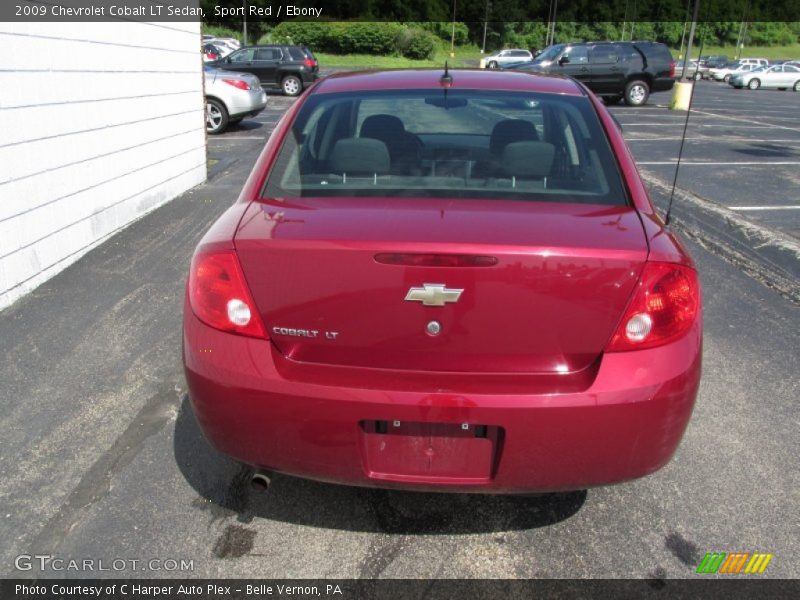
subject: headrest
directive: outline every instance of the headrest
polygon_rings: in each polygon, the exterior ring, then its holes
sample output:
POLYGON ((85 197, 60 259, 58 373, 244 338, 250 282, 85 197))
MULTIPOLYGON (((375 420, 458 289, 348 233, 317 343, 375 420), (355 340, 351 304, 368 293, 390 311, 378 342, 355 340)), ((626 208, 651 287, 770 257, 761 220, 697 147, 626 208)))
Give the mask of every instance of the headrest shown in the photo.
POLYGON ((347 138, 338 140, 334 146, 330 158, 331 171, 335 173, 342 173, 358 175, 388 174, 390 167, 390 158, 386 144, 381 141, 369 138, 347 138))
POLYGON ((501 166, 507 175, 521 178, 540 179, 548 175, 551 169, 554 157, 554 145, 544 142, 534 141, 536 142, 517 142, 508 144, 502 154, 501 166))
POLYGON ((495 155, 500 155, 509 143, 525 141, 538 141, 538 135, 535 127, 531 122, 520 119, 509 119, 497 122, 491 133, 489 145, 491 153, 495 155))
POLYGON ((360 133, 361 137, 379 139, 383 139, 389 136, 398 135, 405 132, 405 128, 401 120, 396 116, 381 114, 368 116, 362 123, 360 133))

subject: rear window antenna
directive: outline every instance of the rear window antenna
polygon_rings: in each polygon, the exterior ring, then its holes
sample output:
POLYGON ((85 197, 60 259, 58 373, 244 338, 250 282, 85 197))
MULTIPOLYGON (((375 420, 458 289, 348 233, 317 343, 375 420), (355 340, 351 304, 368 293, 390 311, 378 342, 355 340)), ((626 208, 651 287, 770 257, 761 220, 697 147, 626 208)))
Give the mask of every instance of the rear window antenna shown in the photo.
MULTIPOLYGON (((671 210, 675 193, 688 125, 689 120, 692 109, 693 100, 697 79, 695 78, 691 86, 685 121, 674 174, 673 182, 667 208, 664 219, 664 225, 670 225, 671 210)), ((686 68, 690 60, 691 39, 689 41, 686 54, 683 59, 682 77, 686 72, 686 68)), ((698 55, 698 66, 695 73, 699 72, 699 58, 702 54, 704 46, 704 40, 705 36, 701 33, 700 40, 700 47, 698 55)), ((699 10, 700 0, 695 0, 693 20, 696 24, 699 10)), ((691 31, 694 32, 694 26, 691 31)))

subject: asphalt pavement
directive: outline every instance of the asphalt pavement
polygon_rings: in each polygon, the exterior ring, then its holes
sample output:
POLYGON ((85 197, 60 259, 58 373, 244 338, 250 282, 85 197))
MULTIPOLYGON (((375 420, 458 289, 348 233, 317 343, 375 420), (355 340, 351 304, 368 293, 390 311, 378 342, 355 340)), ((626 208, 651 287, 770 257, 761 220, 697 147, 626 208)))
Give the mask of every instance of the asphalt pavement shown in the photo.
MULTIPOLYGON (((424 494, 350 488, 278 476, 267 494, 250 491, 248 470, 217 454, 203 439, 189 405, 180 357, 183 288, 191 254, 202 233, 235 199, 270 130, 293 100, 272 95, 266 112, 209 141, 209 157, 216 160, 211 180, 141 219, 0 314, 0 437, 0 508, 0 571, 4 576, 263 577, 624 577, 660 579, 692 576, 706 551, 770 552, 775 555, 763 577, 800 577, 798 409, 800 363, 796 346, 800 328, 797 306, 727 261, 689 240, 704 285, 704 373, 696 409, 675 459, 661 471, 643 479, 606 488, 537 497, 424 494), (65 559, 128 560, 122 571, 16 570, 15 557, 39 553, 65 559), (192 561, 190 571, 156 570, 168 560, 192 561)), ((678 136, 677 117, 656 106, 639 110, 617 108, 636 157, 644 163, 669 159, 658 144, 637 139, 678 136), (632 124, 637 122, 668 122, 669 129, 632 124)), ((744 203, 742 186, 733 185, 712 198, 724 204, 744 203)), ((698 122, 698 137, 740 136, 740 130, 709 125, 708 136, 698 122)), ((646 172, 666 178, 669 165, 642 165, 646 172)), ((695 166, 707 181, 713 188, 714 168, 695 166)), ((794 235, 791 224, 788 211, 777 224, 794 235)), ((796 186, 777 186, 776 194, 794 193, 796 186)), ((787 136, 791 133, 773 126, 768 132, 787 136)), ((652 188, 660 203, 664 191, 652 188)))

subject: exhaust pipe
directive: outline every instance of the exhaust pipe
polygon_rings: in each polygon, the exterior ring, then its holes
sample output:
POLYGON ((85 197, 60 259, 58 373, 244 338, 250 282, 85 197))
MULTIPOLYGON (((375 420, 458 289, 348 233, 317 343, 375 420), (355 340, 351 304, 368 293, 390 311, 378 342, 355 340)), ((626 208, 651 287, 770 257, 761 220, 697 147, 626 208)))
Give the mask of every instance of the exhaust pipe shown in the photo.
POLYGON ((267 492, 271 483, 271 479, 270 475, 266 472, 262 471, 256 471, 253 475, 251 481, 251 486, 255 491, 262 492, 267 492))

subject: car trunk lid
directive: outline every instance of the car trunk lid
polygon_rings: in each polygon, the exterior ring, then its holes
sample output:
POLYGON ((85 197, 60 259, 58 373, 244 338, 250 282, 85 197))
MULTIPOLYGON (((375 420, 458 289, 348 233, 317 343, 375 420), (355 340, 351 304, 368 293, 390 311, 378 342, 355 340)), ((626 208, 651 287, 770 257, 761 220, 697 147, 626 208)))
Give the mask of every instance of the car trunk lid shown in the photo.
POLYGON ((431 199, 385 199, 340 197, 252 203, 241 222, 234 241, 245 276, 273 343, 289 359, 304 362, 400 370, 507 373, 567 373, 582 370, 597 360, 623 313, 647 255, 647 242, 637 213, 629 207, 557 203, 431 199))

